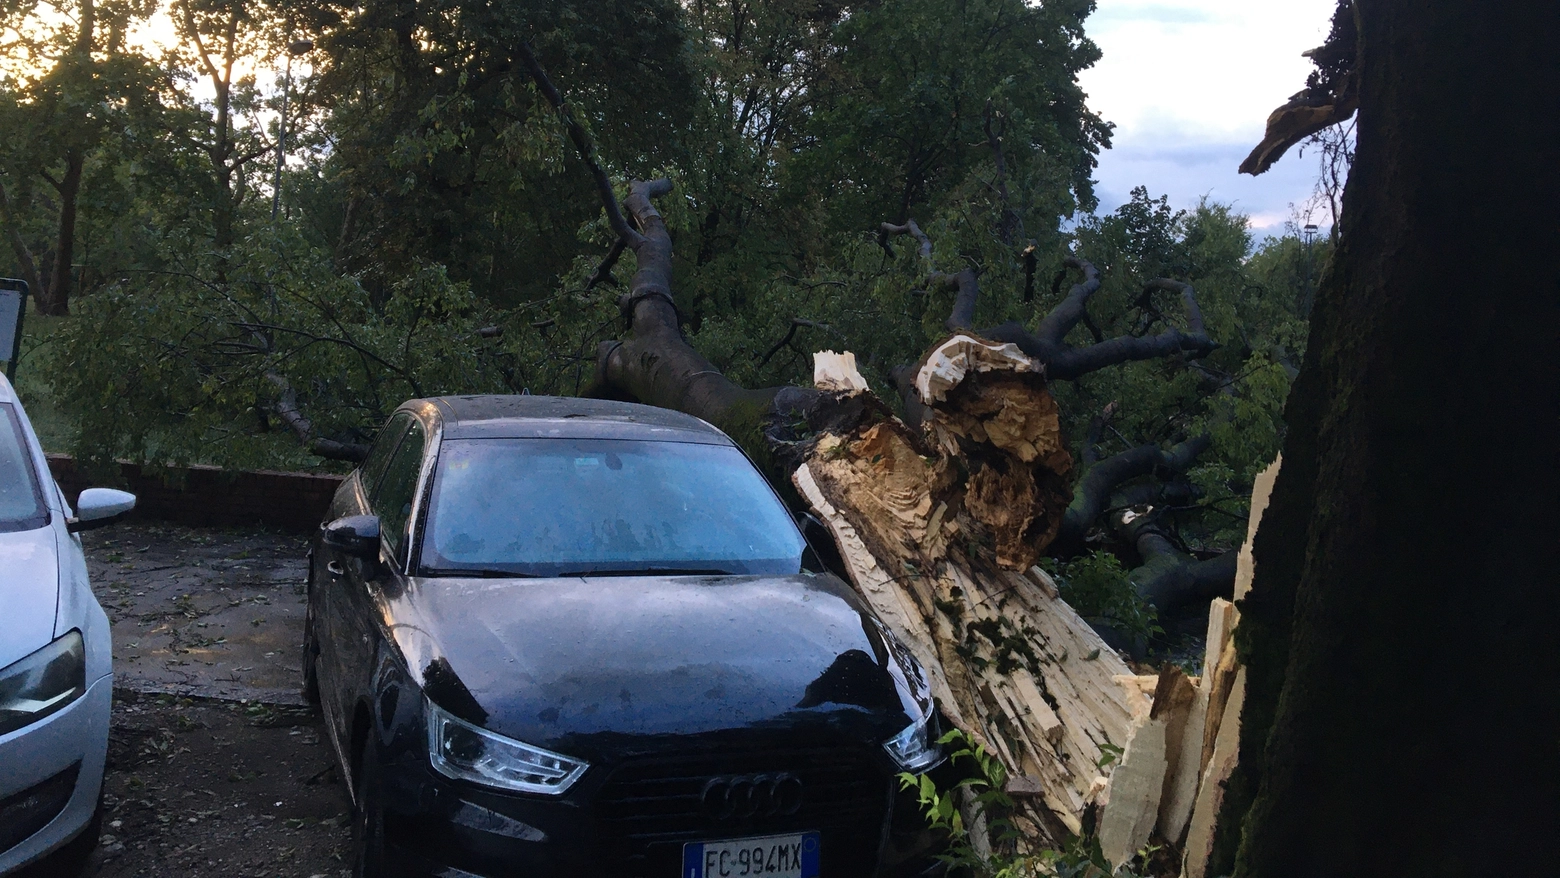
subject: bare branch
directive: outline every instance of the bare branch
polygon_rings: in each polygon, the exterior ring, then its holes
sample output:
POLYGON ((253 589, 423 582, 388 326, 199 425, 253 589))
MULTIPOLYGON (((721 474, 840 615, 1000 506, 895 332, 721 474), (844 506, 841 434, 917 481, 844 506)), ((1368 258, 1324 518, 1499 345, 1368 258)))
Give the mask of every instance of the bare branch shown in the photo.
POLYGON ((932 257, 932 245, 929 238, 920 228, 914 219, 909 219, 904 225, 897 225, 885 222, 880 225, 880 231, 887 235, 911 234, 919 243, 919 252, 922 259, 930 265, 932 257))
POLYGON ((585 287, 586 291, 593 290, 595 286, 605 282, 616 283, 611 274, 613 269, 626 248, 628 242, 620 236, 613 244, 606 255, 587 281, 585 287))
MULTIPOLYGON (((1211 434, 1201 434, 1176 445, 1167 451, 1156 445, 1141 445, 1100 461, 1089 467, 1080 480, 1065 514, 1055 545, 1067 549, 1074 549, 1081 545, 1086 532, 1109 506, 1112 494, 1117 488, 1134 479, 1154 474, 1164 477, 1182 474, 1211 443, 1211 434)), ((1107 418, 1100 422, 1101 429, 1109 423, 1107 418)))
POLYGON ((516 52, 539 90, 561 120, 582 159, 588 166, 610 224, 616 234, 637 252, 640 235, 630 227, 618 203, 616 193, 607 174, 600 163, 595 145, 587 133, 537 60, 527 41, 520 40, 516 48, 516 52))
POLYGON ((1205 356, 1217 347, 1205 334, 1202 316, 1192 286, 1181 282, 1162 278, 1149 281, 1148 290, 1166 290, 1180 293, 1186 308, 1190 332, 1172 328, 1155 336, 1143 337, 1124 336, 1105 340, 1087 313, 1087 301, 1101 285, 1098 271, 1087 261, 1069 257, 1065 265, 1082 271, 1083 278, 1051 312, 1045 316, 1033 334, 1014 322, 982 331, 982 335, 992 340, 1012 343, 1045 365, 1047 377, 1054 379, 1072 380, 1099 369, 1124 362, 1162 357, 1181 351, 1197 356, 1205 356), (1064 342, 1067 335, 1079 322, 1085 322, 1096 342, 1086 347, 1075 347, 1064 342))
POLYGON ((975 308, 979 292, 978 279, 974 270, 967 268, 953 274, 937 271, 932 262, 932 244, 929 238, 920 228, 914 219, 909 219, 904 225, 897 225, 885 222, 880 225, 880 232, 885 242, 890 235, 909 234, 918 240, 920 257, 927 267, 927 274, 924 282, 929 290, 954 290, 956 294, 952 311, 945 325, 952 331, 972 329, 975 308))
POLYGON ((1145 293, 1155 290, 1174 292, 1180 294, 1187 312, 1188 324, 1193 334, 1201 334, 1205 332, 1203 320, 1192 286, 1186 283, 1166 278, 1155 278, 1147 282, 1145 293))
POLYGON ((1022 300, 1026 304, 1032 301, 1034 297, 1034 283, 1037 266, 1037 249, 1035 244, 1032 240, 1022 253, 1025 267, 1025 279, 1022 300))
POLYGON ((1063 262, 1066 267, 1079 270, 1084 275, 1080 282, 1073 285, 1064 299, 1053 308, 1041 321, 1034 335, 1053 345, 1062 344, 1066 336, 1081 318, 1088 300, 1102 286, 1099 273, 1092 263, 1075 257, 1069 257, 1063 262))
POLYGON ((1000 127, 994 129, 993 122, 996 115, 991 102, 988 98, 985 105, 983 115, 983 128, 987 138, 988 145, 992 150, 996 176, 996 188, 1001 202, 1002 216, 999 231, 1003 244, 1011 244, 1016 230, 1021 223, 1021 219, 1012 207, 1007 179, 1007 166, 1001 142, 1007 125, 1004 118, 1000 127))
POLYGON ((818 329, 840 338, 839 333, 835 332, 830 325, 811 320, 800 318, 792 318, 788 329, 783 338, 769 349, 759 360, 758 366, 762 367, 766 365, 774 355, 791 343, 798 329, 803 327, 818 329))
POLYGON ((1091 419, 1082 453, 1082 462, 1085 469, 1091 467, 1098 462, 1098 446, 1103 439, 1104 430, 1108 427, 1115 414, 1119 409, 1119 401, 1111 401, 1101 412, 1091 419))

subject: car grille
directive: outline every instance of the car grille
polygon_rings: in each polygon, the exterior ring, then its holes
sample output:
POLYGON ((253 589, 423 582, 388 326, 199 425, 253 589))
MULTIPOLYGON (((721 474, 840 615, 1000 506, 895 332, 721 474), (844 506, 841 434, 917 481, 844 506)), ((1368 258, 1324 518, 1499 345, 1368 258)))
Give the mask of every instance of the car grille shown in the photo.
POLYGON ((842 747, 641 757, 617 765, 592 800, 592 809, 611 858, 627 867, 628 875, 678 876, 683 843, 814 830, 822 832, 824 874, 868 875, 873 868, 890 799, 893 780, 864 753, 842 747), (710 813, 704 802, 705 787, 717 777, 775 776, 783 772, 801 779, 804 796, 793 812, 723 817, 710 813))

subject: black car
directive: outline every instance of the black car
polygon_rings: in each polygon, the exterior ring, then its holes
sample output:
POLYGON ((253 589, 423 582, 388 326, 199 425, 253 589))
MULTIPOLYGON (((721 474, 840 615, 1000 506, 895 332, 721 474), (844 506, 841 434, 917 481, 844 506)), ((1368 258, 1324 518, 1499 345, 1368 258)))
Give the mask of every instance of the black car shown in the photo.
POLYGON ((933 874, 932 838, 913 798, 899 791, 899 772, 923 773, 941 762, 935 710, 921 668, 843 581, 823 570, 779 498, 731 439, 701 420, 671 411, 615 402, 524 396, 481 396, 412 400, 393 414, 362 466, 341 485, 311 552, 304 689, 319 702, 355 807, 354 854, 359 875, 544 876, 847 878, 933 874))

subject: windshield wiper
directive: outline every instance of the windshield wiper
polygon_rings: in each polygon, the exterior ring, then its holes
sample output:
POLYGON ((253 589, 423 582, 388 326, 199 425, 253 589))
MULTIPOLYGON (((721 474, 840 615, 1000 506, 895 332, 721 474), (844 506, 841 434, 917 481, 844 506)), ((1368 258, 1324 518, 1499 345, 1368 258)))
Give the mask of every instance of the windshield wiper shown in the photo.
POLYGON ((591 569, 563 572, 556 575, 560 578, 600 576, 682 575, 738 575, 731 571, 717 568, 650 567, 636 567, 638 568, 620 569, 611 568, 603 569, 591 569))

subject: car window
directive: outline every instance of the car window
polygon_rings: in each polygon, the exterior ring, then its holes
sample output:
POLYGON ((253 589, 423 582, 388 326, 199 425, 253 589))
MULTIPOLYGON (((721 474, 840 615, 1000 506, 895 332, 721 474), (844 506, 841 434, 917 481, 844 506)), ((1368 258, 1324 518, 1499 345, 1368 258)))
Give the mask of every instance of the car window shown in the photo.
POLYGON ((392 454, 398 445, 412 419, 411 414, 404 412, 396 412, 390 419, 377 438, 359 469, 359 477, 365 496, 372 498, 392 454))
POLYGON ((421 552, 421 571, 430 575, 480 569, 543 576, 590 572, 598 573, 691 570, 736 573, 798 573, 804 544, 791 517, 753 465, 734 447, 686 443, 596 439, 473 439, 442 442, 421 552))
POLYGON ((25 440, 20 419, 13 404, 0 402, 0 533, 35 529, 48 523, 48 510, 42 495, 28 444, 25 440))
POLYGON ((406 537, 414 495, 422 461, 425 439, 423 427, 414 420, 405 437, 389 460, 372 502, 372 507, 380 519, 381 531, 395 558, 404 561, 406 537))

